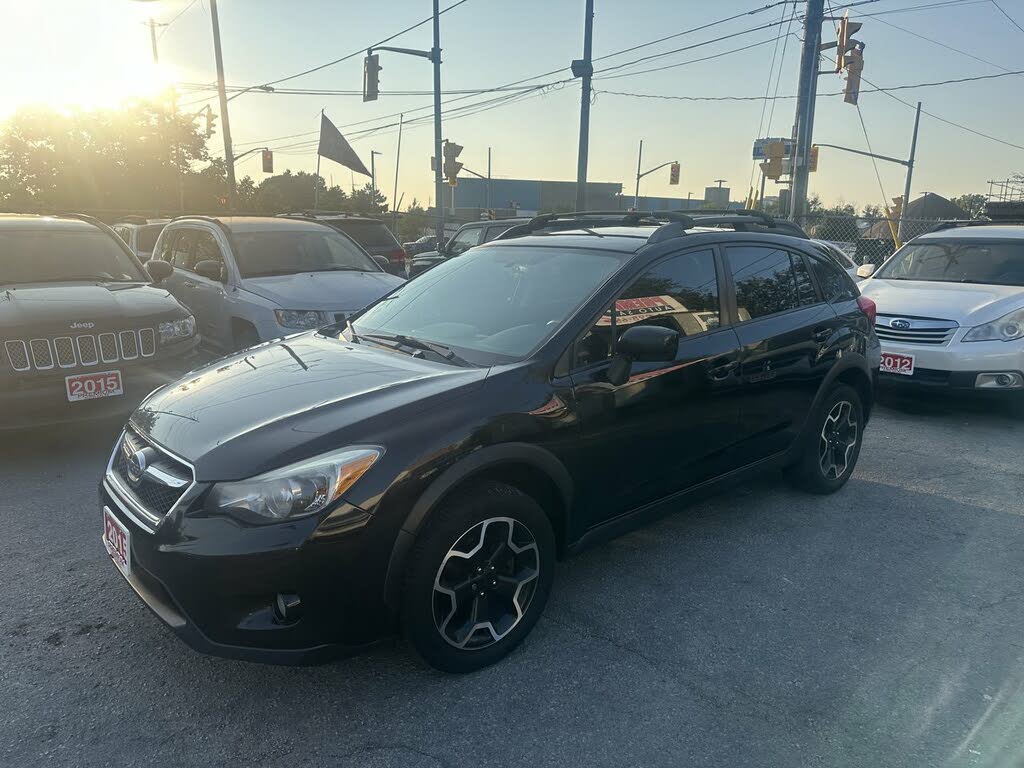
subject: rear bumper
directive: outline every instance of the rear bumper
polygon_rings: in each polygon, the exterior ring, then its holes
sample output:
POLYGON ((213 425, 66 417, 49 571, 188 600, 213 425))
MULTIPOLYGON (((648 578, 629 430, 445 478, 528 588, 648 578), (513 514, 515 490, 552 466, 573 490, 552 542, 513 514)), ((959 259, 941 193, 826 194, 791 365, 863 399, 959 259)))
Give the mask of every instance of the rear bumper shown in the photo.
POLYGON ((7 372, 0 376, 0 429, 27 429, 53 424, 85 420, 109 418, 129 413, 153 390, 178 378, 196 364, 199 341, 198 337, 179 348, 144 362, 114 363, 99 370, 120 370, 122 378, 123 395, 76 402, 68 402, 64 377, 94 370, 78 368, 52 371, 27 373, 7 372))

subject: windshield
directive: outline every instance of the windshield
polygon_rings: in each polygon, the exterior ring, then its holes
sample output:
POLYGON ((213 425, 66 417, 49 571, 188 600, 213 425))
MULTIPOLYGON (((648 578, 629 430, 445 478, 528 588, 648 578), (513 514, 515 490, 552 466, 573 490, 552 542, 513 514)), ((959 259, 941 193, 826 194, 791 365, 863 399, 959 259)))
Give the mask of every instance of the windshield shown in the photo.
POLYGON ((409 282, 358 317, 354 323, 355 333, 400 335, 442 344, 457 350, 459 355, 473 362, 484 364, 523 358, 549 337, 619 266, 624 254, 583 250, 568 250, 552 247, 491 247, 483 246, 458 259, 449 260, 409 282))
POLYGON ((48 230, 11 230, 0 233, 0 284, 70 281, 149 281, 148 277, 122 249, 118 240, 102 231, 92 228, 62 231, 48 230))
POLYGON ((137 251, 144 253, 152 253, 156 242, 165 224, 159 224, 157 225, 148 225, 139 228, 137 235, 137 251))
POLYGON ((355 221, 342 219, 327 222, 332 226, 351 236, 356 242, 365 247, 386 247, 397 248, 397 241, 385 225, 379 222, 367 221, 355 221))
POLYGON ((287 230, 242 232, 235 235, 237 265, 242 278, 324 271, 380 271, 370 257, 346 238, 326 228, 306 230, 287 230))
POLYGON ((959 240, 942 242, 930 241, 907 245, 894 255, 878 274, 879 278, 927 281, 960 282, 1017 286, 1024 286, 1024 241, 1016 242, 973 241, 968 243, 959 240))

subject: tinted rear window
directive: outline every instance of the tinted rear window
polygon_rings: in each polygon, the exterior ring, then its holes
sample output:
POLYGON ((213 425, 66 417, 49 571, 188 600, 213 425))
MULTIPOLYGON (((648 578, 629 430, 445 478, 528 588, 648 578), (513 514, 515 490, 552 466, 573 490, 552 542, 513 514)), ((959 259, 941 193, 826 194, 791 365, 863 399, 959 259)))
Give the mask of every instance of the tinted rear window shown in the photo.
POLYGON ((114 237, 100 230, 90 228, 76 231, 18 230, 0 231, 0 284, 69 281, 148 281, 148 277, 136 266, 136 262, 125 253, 114 237))
POLYGON ((378 222, 336 220, 327 222, 333 227, 347 234, 362 246, 375 248, 386 247, 399 247, 397 241, 384 224, 378 222))
POLYGON ((140 252, 152 252, 159 235, 164 227, 163 223, 158 225, 149 225, 139 228, 137 235, 137 250, 140 252))

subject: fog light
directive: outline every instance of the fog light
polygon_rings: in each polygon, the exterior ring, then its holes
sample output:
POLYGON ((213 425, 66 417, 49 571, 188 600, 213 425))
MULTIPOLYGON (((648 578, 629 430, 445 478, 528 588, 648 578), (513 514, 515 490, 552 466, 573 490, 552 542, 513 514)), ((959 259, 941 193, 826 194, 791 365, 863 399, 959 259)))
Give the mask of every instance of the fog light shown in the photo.
POLYGON ((300 597, 296 594, 284 593, 279 593, 276 597, 274 607, 275 618, 281 623, 293 623, 299 620, 302 614, 301 601, 300 597))
POLYGON ((1024 388, 1024 376, 1016 372, 1000 372, 998 373, 985 373, 977 375, 975 387, 978 388, 1017 389, 1024 388))

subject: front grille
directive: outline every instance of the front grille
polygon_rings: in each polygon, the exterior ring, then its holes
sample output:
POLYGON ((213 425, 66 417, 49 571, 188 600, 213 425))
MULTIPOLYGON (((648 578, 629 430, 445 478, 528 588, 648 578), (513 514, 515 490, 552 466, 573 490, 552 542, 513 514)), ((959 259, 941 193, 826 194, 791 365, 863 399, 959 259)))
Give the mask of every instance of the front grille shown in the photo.
POLYGON ((162 518, 169 512, 193 483, 193 473, 189 467, 161 449, 154 446, 129 428, 115 447, 110 469, 119 485, 131 498, 134 502, 145 510, 153 517, 162 518), (178 479, 181 484, 176 486, 168 485, 149 474, 145 474, 136 482, 131 481, 128 471, 128 456, 139 450, 148 449, 151 456, 151 466, 160 471, 160 477, 172 477, 178 479))
POLYGON ((925 318, 910 318, 879 315, 876 320, 875 329, 877 335, 880 340, 904 344, 921 345, 945 345, 950 341, 960 327, 955 321, 925 318))
POLYGON ((33 364, 37 369, 42 370, 51 369, 53 366, 53 359, 49 340, 45 339, 32 339, 29 344, 31 352, 33 364))
POLYGON ((139 330, 127 330, 116 333, 103 333, 98 336, 84 335, 75 337, 63 336, 50 339, 45 338, 5 340, 3 349, 11 366, 15 371, 50 370, 56 367, 67 369, 82 366, 94 366, 100 362, 111 363, 134 360, 140 357, 152 357, 156 351, 156 336, 153 328, 144 328, 139 330))

